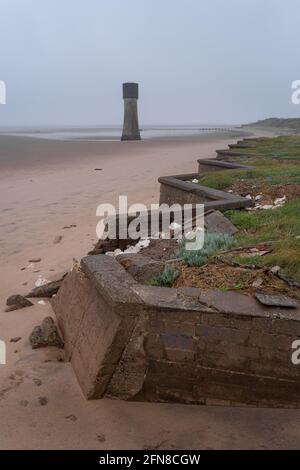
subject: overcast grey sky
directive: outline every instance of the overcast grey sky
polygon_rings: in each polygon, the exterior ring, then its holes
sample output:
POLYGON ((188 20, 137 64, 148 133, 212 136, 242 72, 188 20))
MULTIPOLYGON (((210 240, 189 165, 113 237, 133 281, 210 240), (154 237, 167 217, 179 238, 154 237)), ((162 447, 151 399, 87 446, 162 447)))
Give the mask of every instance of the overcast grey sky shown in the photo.
POLYGON ((121 85, 123 81, 137 81, 140 85, 139 111, 141 124, 178 124, 235 123, 246 122, 271 116, 300 116, 300 107, 291 103, 291 82, 300 78, 299 40, 300 0, 0 0, 0 45, 1 49, 0 78, 7 84, 7 105, 0 105, 0 125, 121 125, 123 116, 121 85))

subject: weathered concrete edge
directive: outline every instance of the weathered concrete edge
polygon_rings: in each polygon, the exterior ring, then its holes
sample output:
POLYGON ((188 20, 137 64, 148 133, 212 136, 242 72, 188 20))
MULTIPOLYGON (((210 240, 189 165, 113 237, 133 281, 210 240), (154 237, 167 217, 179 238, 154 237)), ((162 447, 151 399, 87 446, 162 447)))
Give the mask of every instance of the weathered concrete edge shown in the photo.
POLYGON ((244 295, 237 292, 223 292, 215 289, 185 288, 169 288, 143 285, 135 281, 132 277, 113 257, 105 255, 95 255, 83 258, 82 263, 82 269, 100 290, 101 295, 106 295, 107 299, 114 303, 127 303, 140 305, 144 308, 151 307, 159 307, 170 311, 176 309, 213 312, 243 317, 247 316, 254 317, 285 319, 300 322, 300 303, 297 309, 287 309, 276 307, 267 307, 262 305, 252 296, 244 295), (124 282, 121 280, 124 276, 124 282), (97 268, 93 269, 96 264, 97 268))
POLYGON ((142 302, 139 296, 134 292, 133 287, 137 283, 131 275, 127 273, 125 269, 112 257, 100 254, 100 255, 87 256, 81 259, 81 268, 84 273, 91 281, 99 292, 110 305, 117 304, 123 304, 127 303, 134 304, 138 304, 142 302))
POLYGON ((184 180, 187 178, 195 178, 199 177, 199 173, 193 173, 195 174, 181 175, 177 175, 161 177, 157 180, 160 184, 173 187, 182 191, 189 192, 202 197, 205 196, 212 201, 204 202, 205 209, 233 208, 238 207, 248 207, 253 205, 252 201, 246 198, 222 191, 211 188, 187 181, 184 180))
POLYGON ((218 167, 225 169, 251 169, 254 167, 252 166, 235 163, 223 161, 215 159, 198 159, 197 161, 201 166, 218 167))

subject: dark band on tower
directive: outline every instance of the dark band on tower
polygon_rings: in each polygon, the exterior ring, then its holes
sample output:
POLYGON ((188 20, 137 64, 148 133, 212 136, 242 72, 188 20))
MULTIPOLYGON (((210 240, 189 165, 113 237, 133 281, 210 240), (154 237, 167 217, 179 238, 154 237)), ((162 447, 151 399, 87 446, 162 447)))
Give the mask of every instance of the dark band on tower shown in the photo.
POLYGON ((137 108, 138 92, 138 83, 124 83, 123 86, 124 112, 124 118, 123 131, 121 140, 139 140, 141 139, 138 121, 138 112, 137 108))

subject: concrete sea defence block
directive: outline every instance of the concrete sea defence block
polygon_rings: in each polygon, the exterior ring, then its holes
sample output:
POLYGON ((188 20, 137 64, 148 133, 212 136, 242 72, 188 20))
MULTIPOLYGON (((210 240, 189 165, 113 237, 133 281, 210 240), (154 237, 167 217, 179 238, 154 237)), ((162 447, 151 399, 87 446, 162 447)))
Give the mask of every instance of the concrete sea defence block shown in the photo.
POLYGON ((129 400, 168 401, 187 403, 247 406, 300 407, 300 368, 291 362, 292 342, 300 336, 300 308, 288 309, 263 306, 255 298, 237 293, 209 290, 205 291, 195 288, 165 288, 149 286, 138 283, 114 258, 104 255, 84 257, 80 268, 73 270, 65 279, 53 303, 68 355, 84 394, 89 399, 106 397, 129 400))

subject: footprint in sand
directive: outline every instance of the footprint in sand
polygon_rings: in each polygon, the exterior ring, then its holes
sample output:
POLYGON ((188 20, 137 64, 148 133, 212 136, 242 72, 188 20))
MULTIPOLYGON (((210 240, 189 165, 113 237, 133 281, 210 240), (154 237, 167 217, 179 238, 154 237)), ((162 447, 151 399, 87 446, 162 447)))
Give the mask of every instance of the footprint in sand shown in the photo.
POLYGON ((55 237, 53 241, 54 244, 58 244, 62 241, 63 237, 64 236, 59 235, 55 237))

